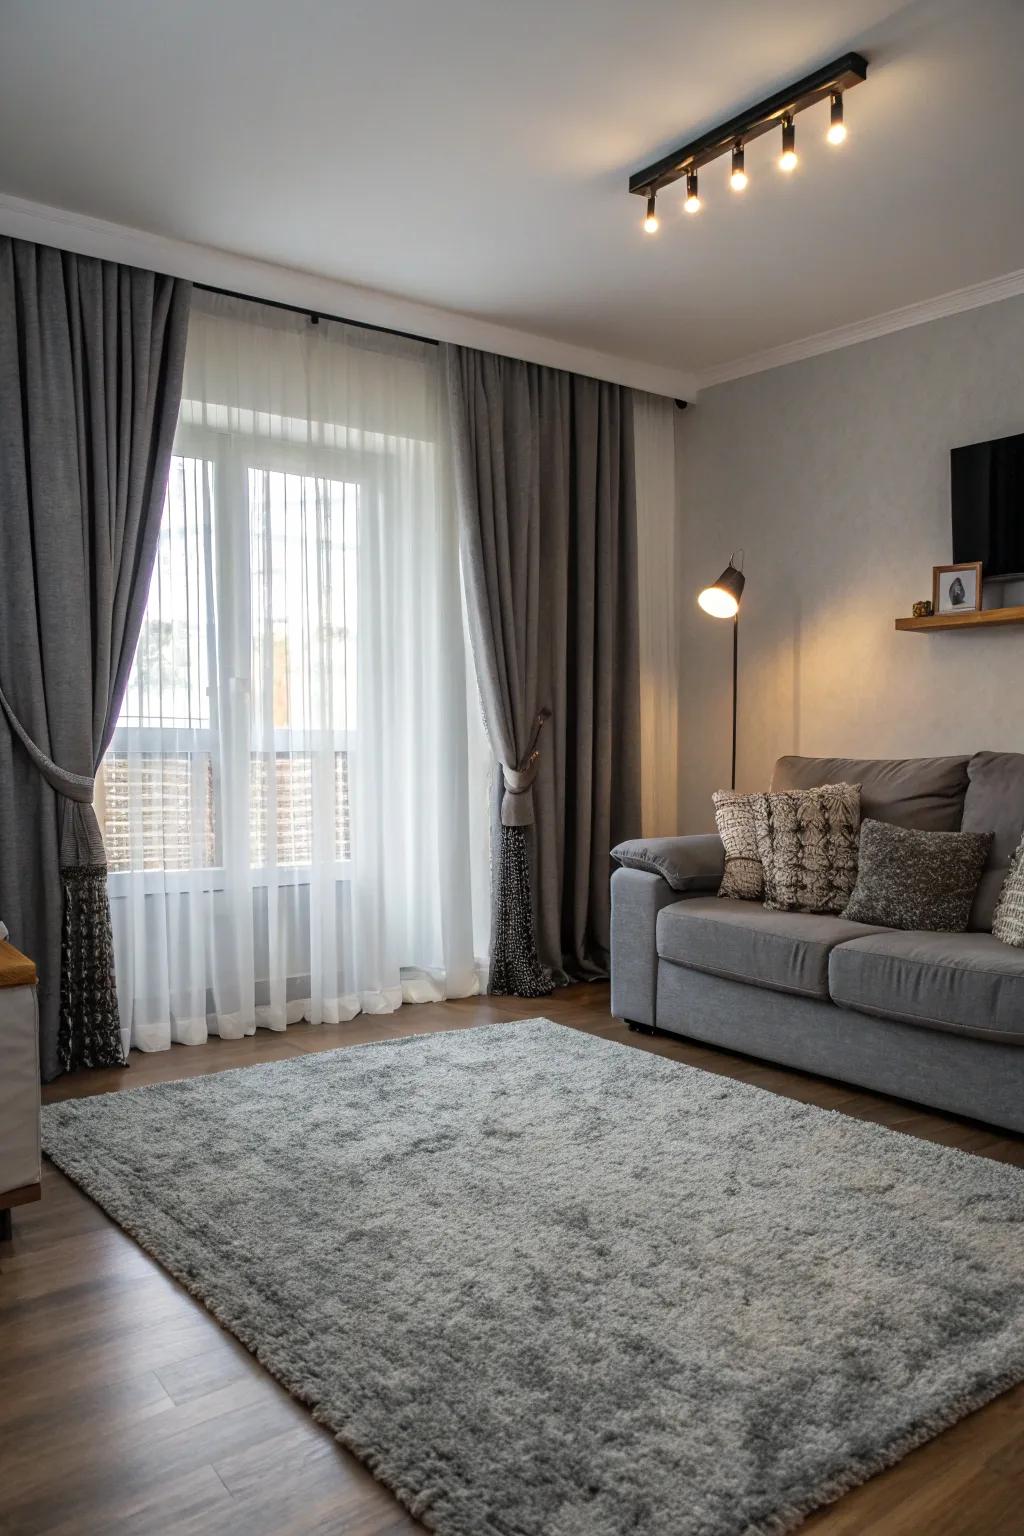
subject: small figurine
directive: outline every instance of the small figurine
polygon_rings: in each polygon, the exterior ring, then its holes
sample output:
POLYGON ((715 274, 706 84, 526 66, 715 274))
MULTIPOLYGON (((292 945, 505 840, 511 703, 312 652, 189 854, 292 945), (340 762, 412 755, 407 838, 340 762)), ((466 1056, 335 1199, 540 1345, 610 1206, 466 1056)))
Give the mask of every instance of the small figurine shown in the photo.
POLYGON ((914 602, 912 610, 913 617, 918 618, 925 618, 933 615, 933 605, 931 600, 923 600, 914 602))

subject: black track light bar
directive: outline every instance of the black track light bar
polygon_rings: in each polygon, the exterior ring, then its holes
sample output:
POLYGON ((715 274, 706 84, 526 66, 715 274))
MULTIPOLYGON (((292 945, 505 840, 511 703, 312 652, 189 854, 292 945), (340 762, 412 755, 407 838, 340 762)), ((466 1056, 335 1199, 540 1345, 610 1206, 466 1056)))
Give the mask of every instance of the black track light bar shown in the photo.
POLYGON ((629 192, 647 197, 728 152, 738 143, 743 144, 777 127, 784 116, 792 116, 826 98, 851 88, 866 79, 869 64, 863 56, 851 51, 686 144, 632 175, 629 182, 629 192))

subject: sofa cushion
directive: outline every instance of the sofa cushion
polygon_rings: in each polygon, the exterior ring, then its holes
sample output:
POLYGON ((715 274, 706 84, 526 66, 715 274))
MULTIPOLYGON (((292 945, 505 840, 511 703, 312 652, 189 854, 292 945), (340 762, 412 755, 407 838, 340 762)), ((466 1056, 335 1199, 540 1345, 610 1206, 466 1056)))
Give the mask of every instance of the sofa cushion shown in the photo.
POLYGON ((759 901, 764 896, 764 870, 758 850, 754 819, 754 805, 759 796, 728 791, 717 791, 712 795, 716 824, 724 849, 725 866, 722 881, 718 891, 719 897, 759 901))
POLYGON ((870 819, 862 826, 856 886, 842 915, 850 919, 900 930, 966 931, 975 895, 990 853, 993 833, 929 832, 898 827, 870 819))
POLYGON ((999 896, 993 918, 992 928, 993 936, 1003 943, 1016 947, 1024 948, 1024 836, 1011 861, 1009 870, 999 896))
POLYGON ((1024 1042, 1024 951, 1006 946, 986 933, 924 933, 879 931, 833 948, 829 961, 829 986, 832 1000, 841 1006, 878 1016, 1005 1042, 1024 1042))
POLYGON ((828 757, 784 756, 777 761, 772 778, 771 790, 804 789, 843 782, 861 785, 861 816, 912 829, 943 831, 960 831, 968 785, 967 768, 970 760, 965 756, 892 760, 852 759, 828 757))
POLYGON ((656 932, 658 957, 690 968, 768 988, 821 999, 828 999, 828 956, 836 944, 873 933, 870 927, 829 915, 769 911, 745 900, 696 897, 664 907, 658 916, 656 932))
POLYGON ((980 752, 972 757, 968 765, 969 781, 964 805, 962 827, 964 831, 993 832, 995 836, 987 867, 975 898, 969 925, 972 930, 991 931, 994 912, 1013 855, 1024 832, 1024 754, 980 752))
POLYGON ((858 785, 838 784, 808 790, 775 792, 753 796, 755 834, 764 876, 764 907, 769 910, 840 914, 848 902, 857 878, 860 795, 858 785))

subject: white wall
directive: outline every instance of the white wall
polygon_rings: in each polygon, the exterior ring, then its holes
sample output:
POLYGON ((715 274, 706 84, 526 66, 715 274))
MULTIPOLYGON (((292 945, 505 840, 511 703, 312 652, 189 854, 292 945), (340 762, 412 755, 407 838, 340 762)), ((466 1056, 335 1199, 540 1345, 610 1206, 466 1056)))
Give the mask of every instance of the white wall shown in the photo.
MULTIPOLYGON (((896 633, 893 618, 931 594, 931 566, 951 561, 948 450, 953 446, 1024 430, 1024 298, 1014 298, 710 389, 676 421, 677 465, 684 590, 680 601, 680 827, 691 832, 713 826, 709 795, 729 781, 730 625, 707 617, 695 606, 696 591, 717 577, 735 547, 744 546, 747 579, 740 630, 739 789, 766 787, 774 759, 782 753, 901 756, 967 752, 982 748, 1024 750, 1024 627, 934 634, 896 633)), ((987 594, 989 606, 1002 601, 996 587, 987 594)))

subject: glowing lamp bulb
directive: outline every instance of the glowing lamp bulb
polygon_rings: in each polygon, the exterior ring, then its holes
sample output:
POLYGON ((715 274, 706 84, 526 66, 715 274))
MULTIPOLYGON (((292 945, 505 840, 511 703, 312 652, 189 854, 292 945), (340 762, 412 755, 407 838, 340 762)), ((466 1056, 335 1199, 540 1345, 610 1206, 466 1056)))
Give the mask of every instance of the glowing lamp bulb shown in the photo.
POLYGON ((731 593, 717 586, 712 586, 701 591, 698 596, 698 602, 700 607, 711 616, 719 618, 732 618, 737 613, 739 604, 735 596, 731 593))
POLYGON ((745 583, 744 574, 731 561, 716 581, 698 593, 698 602, 701 609, 713 617, 721 619, 736 618, 745 583))
POLYGON ((691 215, 700 211, 702 204, 699 196, 698 183, 698 177, 696 172, 687 172, 687 196, 684 203, 684 210, 691 215))
POLYGON ((789 173, 796 169, 798 158, 795 148, 795 128, 792 117, 787 114, 782 118, 782 152, 779 159, 779 168, 784 172, 789 173))
POLYGON ((648 194, 646 216, 643 223, 643 230, 649 234, 657 233, 659 226, 659 221, 656 214, 656 194, 652 192, 648 194))
POLYGON ((841 93, 833 93, 831 97, 830 118, 830 124, 826 137, 828 142, 833 145, 838 145, 844 142, 847 131, 844 123, 843 100, 841 93))
POLYGON ((739 192, 745 190, 748 184, 748 177, 744 171, 740 170, 731 172, 730 181, 730 185, 733 190, 739 192))

